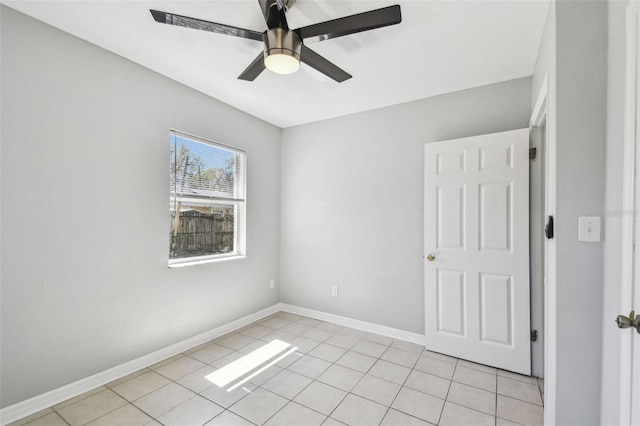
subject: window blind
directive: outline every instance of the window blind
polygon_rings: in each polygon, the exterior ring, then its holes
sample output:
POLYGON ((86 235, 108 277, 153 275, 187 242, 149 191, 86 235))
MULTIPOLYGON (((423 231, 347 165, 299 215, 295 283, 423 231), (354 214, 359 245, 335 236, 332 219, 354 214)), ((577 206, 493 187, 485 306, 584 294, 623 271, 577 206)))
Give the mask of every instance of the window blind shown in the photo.
POLYGON ((244 187, 244 163, 245 153, 239 150, 189 135, 172 131, 170 139, 171 144, 170 175, 170 190, 173 198, 193 198, 197 199, 236 202, 241 202, 245 200, 244 187))

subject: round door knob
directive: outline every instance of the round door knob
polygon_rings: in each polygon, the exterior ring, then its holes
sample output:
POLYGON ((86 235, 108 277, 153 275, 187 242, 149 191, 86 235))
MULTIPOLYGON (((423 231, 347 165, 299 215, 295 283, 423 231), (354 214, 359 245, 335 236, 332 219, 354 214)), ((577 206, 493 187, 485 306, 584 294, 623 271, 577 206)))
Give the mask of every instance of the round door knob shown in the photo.
POLYGON ((631 327, 633 325, 633 321, 629 318, 625 316, 621 315, 618 315, 615 321, 617 323, 618 327, 623 329, 631 327))
POLYGON ((426 256, 428 261, 434 261, 435 259, 435 255, 431 253, 426 256))

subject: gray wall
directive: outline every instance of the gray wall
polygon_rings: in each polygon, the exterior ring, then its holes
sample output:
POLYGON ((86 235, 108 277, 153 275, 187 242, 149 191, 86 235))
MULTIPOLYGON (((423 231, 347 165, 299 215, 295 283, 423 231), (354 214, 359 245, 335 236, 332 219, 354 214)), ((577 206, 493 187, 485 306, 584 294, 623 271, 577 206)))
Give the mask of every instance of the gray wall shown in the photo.
POLYGON ((557 349, 555 359, 546 360, 556 365, 556 424, 569 425, 599 424, 601 379, 603 243, 585 243, 577 241, 577 216, 602 216, 604 203, 606 109, 607 5, 605 1, 578 2, 561 0, 553 2, 533 80, 535 98, 546 72, 550 75, 551 121, 556 143, 556 194, 555 241, 557 253, 555 290, 556 298, 556 340, 550 343, 557 349))
POLYGON ((423 234, 423 209, 424 143, 528 127, 531 78, 516 80, 472 89, 284 130, 282 150, 281 301, 417 333, 424 333, 423 234), (339 285, 339 298, 330 296, 330 285, 339 285))
POLYGON ((586 243, 577 241, 577 216, 602 216, 604 203, 606 108, 606 81, 607 5, 605 1, 576 2, 572 1, 558 1, 556 11, 556 119, 557 237, 557 274, 556 278, 557 310, 556 346, 557 424, 599 424, 601 353, 602 341, 600 332, 592 333, 587 330, 602 330, 603 243, 586 243))
POLYGON ((269 278, 278 278, 280 203, 280 144, 281 130, 110 53, 0 5, 2 66, 1 261, 2 407, 27 399, 203 332, 278 302, 277 291, 269 290, 269 278), (168 130, 172 127, 244 149, 248 152, 248 231, 246 259, 169 270, 167 266, 168 232, 168 130))
POLYGON ((609 1, 608 6, 608 29, 607 108, 606 187, 604 228, 607 234, 604 243, 603 340, 601 414, 601 425, 619 425, 620 357, 620 338, 625 335, 613 324, 613 319, 620 314, 621 252, 622 212, 622 170, 624 143, 625 49, 625 11, 628 1, 609 1))
POLYGON ((532 86, 531 107, 532 111, 547 74, 553 74, 549 77, 555 82, 556 50, 556 17, 555 4, 553 1, 549 8, 544 28, 532 79, 532 86))

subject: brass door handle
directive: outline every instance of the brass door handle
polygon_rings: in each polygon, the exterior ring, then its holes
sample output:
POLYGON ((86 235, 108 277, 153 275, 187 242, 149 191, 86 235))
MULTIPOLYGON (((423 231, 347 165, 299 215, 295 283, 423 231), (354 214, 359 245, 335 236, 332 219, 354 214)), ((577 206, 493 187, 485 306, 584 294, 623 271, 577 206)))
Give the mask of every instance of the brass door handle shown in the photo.
POLYGON ((434 261, 435 259, 435 255, 431 253, 426 256, 426 257, 428 261, 434 261))

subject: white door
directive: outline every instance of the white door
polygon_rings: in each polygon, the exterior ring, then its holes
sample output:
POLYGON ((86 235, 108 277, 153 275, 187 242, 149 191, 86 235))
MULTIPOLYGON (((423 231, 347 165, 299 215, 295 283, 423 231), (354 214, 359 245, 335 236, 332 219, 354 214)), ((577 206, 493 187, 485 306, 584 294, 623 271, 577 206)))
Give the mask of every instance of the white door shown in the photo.
MULTIPOLYGON (((631 249, 633 261, 624 265, 630 268, 628 272, 629 285, 622 289, 621 315, 631 318, 631 310, 635 313, 635 326, 621 329, 622 337, 621 371, 623 407, 627 410, 622 416, 622 425, 640 426, 640 282, 640 252, 638 248, 640 241, 640 218, 635 214, 634 219, 634 225, 635 233, 634 238, 636 250, 631 249)), ((636 167, 640 166, 640 119, 636 126, 635 142, 636 154, 636 167)), ((640 178, 636 175, 635 184, 635 207, 633 211, 638 212, 640 207, 640 178)), ((640 108, 635 111, 640 112, 640 108)), ((640 85, 638 88, 640 93, 640 85)))
POLYGON ((425 144, 425 347, 430 350, 524 374, 530 374, 529 235, 529 191, 528 129, 425 144))
MULTIPOLYGON (((640 324, 637 330, 631 331, 631 353, 625 360, 630 363, 631 377, 631 391, 629 395, 629 402, 631 409, 631 420, 630 424, 640 426, 640 324)), ((636 153, 635 160, 635 171, 640 167, 640 87, 638 83, 640 76, 640 1, 635 1, 627 7, 634 11, 635 29, 635 79, 636 84, 635 97, 635 149, 636 153)), ((635 239, 634 261, 635 265, 633 280, 629 295, 636 313, 640 317, 640 252, 637 248, 640 244, 640 219, 636 213, 634 217, 635 239)), ((635 182, 635 212, 640 211, 640 175, 636 171, 635 182)))
MULTIPOLYGON (((633 0, 628 3, 626 14, 626 74, 625 137, 623 195, 621 278, 622 283, 621 288, 620 314, 629 318, 631 310, 635 310, 636 315, 640 315, 640 244, 640 218, 637 213, 640 208, 640 173, 635 173, 640 165, 640 84, 638 84, 640 76, 640 1, 633 0)), ((621 329, 620 390, 620 425, 640 425, 640 334, 632 327, 621 329)))

